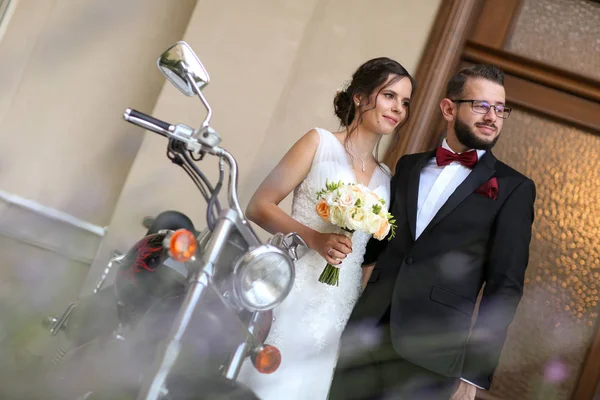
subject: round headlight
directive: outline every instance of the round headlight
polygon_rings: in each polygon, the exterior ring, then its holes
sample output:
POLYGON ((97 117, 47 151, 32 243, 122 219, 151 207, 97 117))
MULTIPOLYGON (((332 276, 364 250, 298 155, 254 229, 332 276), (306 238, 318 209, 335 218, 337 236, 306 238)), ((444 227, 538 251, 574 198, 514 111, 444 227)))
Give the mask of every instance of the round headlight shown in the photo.
POLYGON ((264 311, 274 308, 283 301, 291 289, 294 278, 294 265, 290 257, 278 248, 271 245, 263 245, 250 251, 239 260, 234 270, 234 288, 236 295, 242 306, 251 311, 264 311))

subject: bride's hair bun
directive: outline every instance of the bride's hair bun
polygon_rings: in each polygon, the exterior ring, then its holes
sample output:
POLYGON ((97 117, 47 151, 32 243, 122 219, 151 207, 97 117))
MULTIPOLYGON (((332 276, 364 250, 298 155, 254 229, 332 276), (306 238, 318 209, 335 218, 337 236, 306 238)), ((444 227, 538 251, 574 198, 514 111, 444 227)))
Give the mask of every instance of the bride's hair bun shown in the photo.
POLYGON ((339 119, 342 126, 349 126, 354 118, 355 110, 354 104, 351 96, 348 92, 349 87, 348 89, 340 91, 337 93, 333 101, 335 114, 339 119))

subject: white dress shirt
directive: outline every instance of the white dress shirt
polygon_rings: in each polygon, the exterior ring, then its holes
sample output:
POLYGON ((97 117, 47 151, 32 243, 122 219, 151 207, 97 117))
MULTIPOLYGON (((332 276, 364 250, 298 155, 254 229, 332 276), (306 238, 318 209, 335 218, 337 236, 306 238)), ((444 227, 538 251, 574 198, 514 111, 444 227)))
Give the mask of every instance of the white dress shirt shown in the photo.
MULTIPOLYGON (((427 162, 421 171, 420 176, 418 196, 418 202, 416 226, 416 238, 418 238, 443 205, 462 182, 465 180, 472 170, 464 166, 459 161, 454 161, 447 165, 442 167, 438 166, 435 156, 427 162)), ((455 153, 448 145, 445 138, 442 143, 442 147, 454 153, 455 153)), ((477 150, 478 160, 485 154, 486 150, 477 150)), ((481 389, 483 388, 467 380, 460 378, 461 380, 481 389)))
MULTIPOLYGON (((418 238, 440 209, 450 196, 456 189, 467 177, 470 173, 471 169, 462 165, 459 161, 454 161, 447 165, 442 167, 438 166, 435 156, 427 162, 421 171, 419 184, 416 229, 416 239, 418 238)), ((455 153, 448 145, 445 138, 442 143, 442 147, 454 153, 455 153)), ((477 150, 478 160, 485 154, 486 150, 477 150)))

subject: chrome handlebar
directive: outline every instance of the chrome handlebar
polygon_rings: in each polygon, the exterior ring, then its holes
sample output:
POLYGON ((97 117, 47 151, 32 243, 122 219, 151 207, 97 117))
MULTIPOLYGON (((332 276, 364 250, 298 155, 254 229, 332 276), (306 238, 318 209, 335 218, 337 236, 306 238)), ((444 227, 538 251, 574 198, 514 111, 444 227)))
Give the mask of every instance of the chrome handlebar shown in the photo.
POLYGON ((222 140, 217 132, 211 127, 207 125, 202 127, 197 131, 187 125, 181 124, 171 124, 153 117, 144 113, 128 108, 122 117, 128 122, 166 137, 180 142, 184 144, 186 148, 196 154, 207 153, 218 157, 224 160, 228 164, 230 173, 229 173, 228 196, 229 206, 235 210, 243 220, 245 219, 239 201, 237 192, 238 178, 238 166, 236 161, 232 154, 217 144, 222 140))

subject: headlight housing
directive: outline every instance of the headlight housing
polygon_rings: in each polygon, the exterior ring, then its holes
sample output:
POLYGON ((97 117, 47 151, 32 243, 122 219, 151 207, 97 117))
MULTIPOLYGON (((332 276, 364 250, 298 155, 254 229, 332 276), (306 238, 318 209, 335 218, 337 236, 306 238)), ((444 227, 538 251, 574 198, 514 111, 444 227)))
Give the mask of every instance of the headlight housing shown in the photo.
POLYGON ((288 294, 292 287, 295 275, 293 260, 285 252, 274 246, 265 244, 249 251, 237 262, 234 268, 234 290, 235 296, 242 306, 250 311, 264 311, 272 309, 281 303, 288 294))

